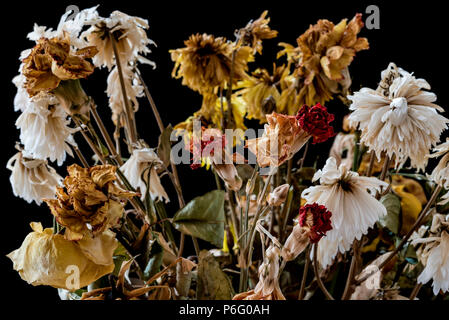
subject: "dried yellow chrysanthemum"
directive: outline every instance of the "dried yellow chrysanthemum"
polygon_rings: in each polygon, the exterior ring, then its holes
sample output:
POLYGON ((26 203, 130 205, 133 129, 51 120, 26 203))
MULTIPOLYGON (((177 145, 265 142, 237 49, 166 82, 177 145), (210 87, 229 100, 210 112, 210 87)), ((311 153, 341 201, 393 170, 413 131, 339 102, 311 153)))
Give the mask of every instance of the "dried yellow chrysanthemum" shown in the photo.
POLYGON ((258 19, 254 21, 250 21, 245 28, 240 29, 238 32, 239 38, 238 45, 245 45, 250 46, 256 53, 262 54, 262 40, 275 38, 278 34, 278 31, 272 30, 268 25, 270 18, 266 18, 268 12, 266 9, 258 19))
POLYGON ((261 123, 266 122, 266 115, 274 111, 278 111, 276 107, 281 97, 281 91, 287 87, 285 79, 288 75, 289 71, 287 67, 284 65, 277 67, 274 63, 273 68, 273 73, 271 74, 265 69, 258 69, 253 72, 250 78, 241 82, 240 85, 243 89, 238 92, 237 95, 242 97, 246 105, 248 115, 247 119, 258 119, 261 123))
POLYGON ((102 165, 89 168, 83 168, 75 164, 67 168, 69 175, 64 179, 65 192, 63 188, 57 188, 57 199, 46 199, 45 201, 50 208, 58 223, 66 228, 65 233, 66 240, 79 240, 88 235, 96 236, 102 233, 107 229, 117 223, 123 212, 123 206, 119 201, 120 198, 129 198, 136 194, 121 189, 114 184, 116 167, 109 165, 102 165))
POLYGON ((234 44, 221 37, 216 38, 212 35, 204 34, 195 34, 185 41, 186 48, 170 50, 172 60, 176 63, 171 76, 177 79, 182 78, 182 84, 187 86, 192 89, 201 93, 209 93, 218 87, 224 88, 230 80, 230 76, 233 52, 235 51, 233 73, 233 82, 246 78, 247 63, 253 59, 252 50, 250 47, 244 46, 236 48, 234 44))
POLYGON ((25 239, 20 248, 7 255, 13 262, 14 266, 14 270, 18 271, 22 279, 35 286, 40 285, 46 285, 73 291, 88 285, 104 275, 110 273, 114 270, 113 253, 117 246, 114 234, 110 233, 105 233, 94 239, 84 239, 78 242, 66 240, 61 234, 53 234, 53 230, 50 228, 43 230, 41 223, 32 222, 31 226, 33 230, 25 239))
MULTIPOLYGON (((292 81, 291 87, 283 92, 285 104, 292 100, 291 95, 295 94, 297 97, 295 102, 300 104, 307 104, 324 103, 332 98, 332 94, 343 93, 349 88, 351 80, 348 69, 347 69, 357 52, 370 48, 366 38, 358 38, 357 36, 364 24, 363 23, 361 14, 357 14, 348 24, 345 18, 337 26, 325 19, 317 21, 319 22, 311 27, 302 35, 297 40, 298 47, 296 48, 288 44, 283 43, 279 44, 285 48, 279 53, 278 57, 286 54, 289 62, 295 65, 295 74, 296 81, 292 81)), ((288 108, 290 106, 283 105, 282 109, 288 108)))
POLYGON ((85 59, 91 58, 98 52, 95 46, 86 47, 75 52, 72 51, 70 41, 68 39, 51 38, 53 39, 41 38, 28 56, 23 61, 22 73, 26 78, 25 88, 31 97, 42 91, 48 92, 56 89, 62 80, 71 80, 85 78, 94 72, 94 65, 85 59))

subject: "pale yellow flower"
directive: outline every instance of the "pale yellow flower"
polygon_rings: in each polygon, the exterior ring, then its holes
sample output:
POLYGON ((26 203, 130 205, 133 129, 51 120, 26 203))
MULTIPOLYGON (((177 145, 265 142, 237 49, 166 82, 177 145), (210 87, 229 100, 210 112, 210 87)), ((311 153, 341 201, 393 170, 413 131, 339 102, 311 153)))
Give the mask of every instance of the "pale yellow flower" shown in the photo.
POLYGON ((103 234, 97 239, 87 239, 77 242, 66 240, 65 237, 59 234, 53 234, 51 227, 44 230, 41 224, 33 222, 31 226, 33 230, 25 239, 20 248, 7 255, 13 262, 14 266, 14 270, 18 271, 22 279, 35 286, 40 285, 45 285, 74 291, 90 284, 104 275, 110 273, 114 270, 113 253, 117 246, 117 242, 113 234, 103 234))

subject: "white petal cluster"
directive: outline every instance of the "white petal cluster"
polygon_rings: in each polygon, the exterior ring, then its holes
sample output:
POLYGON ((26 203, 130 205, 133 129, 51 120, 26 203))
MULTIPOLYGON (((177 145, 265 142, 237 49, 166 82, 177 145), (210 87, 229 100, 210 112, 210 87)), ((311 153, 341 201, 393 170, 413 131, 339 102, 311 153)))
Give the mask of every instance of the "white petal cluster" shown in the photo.
POLYGON ((387 187, 387 184, 374 177, 367 177, 359 176, 356 172, 348 171, 344 165, 337 167, 335 158, 331 157, 327 160, 323 169, 316 172, 313 178, 314 181, 320 180, 320 185, 310 187, 303 191, 302 197, 310 204, 317 203, 326 207, 332 214, 332 229, 322 238, 318 244, 318 260, 324 268, 331 264, 338 252, 344 253, 349 250, 354 240, 356 239, 360 240, 362 236, 367 233, 369 228, 373 226, 379 219, 387 213, 385 207, 374 197, 376 192, 387 187))
POLYGON ((156 169, 161 163, 161 161, 153 149, 147 148, 140 149, 135 149, 131 156, 121 168, 122 172, 134 188, 139 188, 142 195, 142 199, 144 199, 147 191, 148 178, 149 176, 149 185, 150 189, 149 192, 153 200, 157 199, 163 201, 168 202, 169 200, 168 196, 162 185, 156 169))
POLYGON ((432 285, 434 294, 437 295, 440 291, 447 292, 449 291, 449 233, 443 231, 440 238, 437 240, 438 244, 436 245, 429 251, 426 263, 424 269, 418 278, 418 283, 426 284, 428 282, 433 279, 432 285))
POLYGON ((397 167, 402 167, 409 157, 411 166, 418 169, 424 170, 427 164, 427 156, 432 146, 439 142, 442 131, 446 129, 449 120, 438 113, 445 110, 433 103, 438 99, 434 93, 428 91, 431 87, 425 79, 417 79, 411 74, 391 63, 387 70, 382 72, 382 81, 380 87, 376 90, 364 88, 348 97, 352 102, 350 109, 354 111, 349 116, 350 125, 358 125, 361 130, 361 142, 374 151, 379 159, 384 151, 390 158, 394 158, 397 167))
POLYGON ((146 31, 149 27, 147 20, 138 17, 130 16, 119 11, 115 11, 107 18, 100 17, 97 13, 91 15, 90 19, 86 21, 86 24, 91 26, 88 30, 82 33, 81 37, 86 39, 89 44, 96 46, 99 52, 93 59, 94 64, 99 67, 106 67, 110 70, 115 64, 114 52, 111 40, 108 33, 111 33, 116 39, 117 49, 120 54, 120 58, 123 65, 127 62, 135 62, 137 61, 155 66, 154 62, 147 59, 143 56, 151 52, 148 45, 155 45, 154 41, 147 37, 146 31))
POLYGON ((20 140, 23 145, 25 150, 35 159, 57 161, 58 165, 62 165, 66 158, 66 153, 73 156, 70 145, 77 146, 72 135, 76 130, 68 126, 70 122, 63 108, 60 106, 57 98, 51 95, 45 94, 41 94, 31 99, 29 97, 25 107, 23 107, 23 111, 17 120, 16 125, 20 130, 20 140))
POLYGON ((35 24, 32 32, 27 35, 28 39, 33 41, 37 41, 41 38, 68 38, 72 46, 76 48, 82 48, 87 46, 87 43, 80 35, 87 22, 99 16, 96 10, 98 6, 96 6, 91 8, 85 9, 77 13, 71 17, 73 13, 72 11, 67 11, 61 18, 56 30, 35 24))
POLYGON ((12 171, 10 179, 14 195, 23 199, 30 203, 34 200, 39 206, 42 202, 42 199, 47 198, 55 198, 56 187, 61 185, 62 179, 52 167, 48 166, 46 161, 28 158, 28 155, 18 152, 7 162, 7 168, 12 171))
MULTIPOLYGON (((119 77, 118 69, 114 67, 109 74, 107 80, 107 88, 106 92, 109 98, 109 105, 112 111, 112 119, 115 124, 122 124, 120 120, 121 119, 121 115, 125 112, 124 108, 123 95, 119 77)), ((138 97, 143 97, 143 89, 138 80, 135 73, 129 68, 123 68, 123 73, 125 86, 128 99, 130 102, 134 111, 137 111, 139 106, 138 97)))
POLYGON ((24 87, 24 77, 20 74, 13 79, 13 83, 17 86, 17 93, 14 100, 14 110, 22 112, 16 121, 16 125, 20 130, 20 140, 24 147, 24 150, 34 159, 57 161, 58 165, 62 165, 66 158, 66 154, 73 156, 72 151, 69 145, 76 145, 72 135, 76 130, 69 127, 70 120, 56 97, 50 94, 42 93, 32 98, 30 98, 24 87))
MULTIPOLYGON (((437 157, 442 156, 438 164, 434 169, 429 178, 437 184, 443 187, 444 189, 449 190, 449 137, 445 143, 440 144, 434 148, 434 153, 429 157, 437 157)), ((443 201, 438 204, 443 205, 449 202, 449 191, 442 197, 443 201)))
POLYGON ((137 98, 143 96, 143 89, 139 82, 134 70, 138 62, 148 64, 154 67, 156 64, 143 56, 151 52, 148 45, 156 45, 153 41, 147 37, 146 31, 149 27, 147 20, 137 17, 130 16, 119 11, 115 11, 107 18, 100 17, 97 12, 93 13, 86 21, 86 25, 90 25, 90 28, 81 34, 81 38, 85 39, 88 45, 95 46, 99 51, 92 60, 97 67, 107 67, 110 72, 107 82, 107 94, 109 98, 109 105, 112 110, 112 118, 115 124, 121 125, 120 116, 124 110, 123 95, 111 37, 114 37, 117 51, 119 56, 127 98, 132 103, 132 107, 136 112, 139 106, 137 98))

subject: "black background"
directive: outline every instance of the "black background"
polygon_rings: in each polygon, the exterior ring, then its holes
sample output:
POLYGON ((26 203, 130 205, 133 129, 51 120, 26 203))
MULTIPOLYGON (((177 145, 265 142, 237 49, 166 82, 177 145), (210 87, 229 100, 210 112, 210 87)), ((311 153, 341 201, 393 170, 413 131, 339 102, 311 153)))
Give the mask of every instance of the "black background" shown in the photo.
MULTIPOLYGON (((127 0, 114 4, 110 1, 101 3, 99 11, 103 17, 116 9, 131 15, 135 15, 149 20, 150 28, 148 34, 157 44, 149 58, 157 63, 157 70, 144 66, 141 70, 166 124, 175 124, 185 119, 200 107, 201 99, 198 94, 181 85, 181 81, 170 77, 173 65, 167 50, 182 47, 184 42, 192 33, 204 32, 233 39, 234 30, 245 26, 248 21, 259 17, 263 10, 268 9, 272 28, 279 31, 278 38, 266 41, 264 45, 263 56, 257 56, 252 68, 262 65, 270 70, 278 49, 277 42, 286 42, 294 44, 297 37, 320 18, 325 18, 337 23, 343 18, 352 18, 356 12, 364 13, 368 4, 377 4, 380 9, 380 30, 363 29, 361 36, 367 37, 370 43, 370 50, 360 52, 350 67, 353 83, 352 89, 357 90, 362 86, 375 87, 380 77, 380 72, 385 69, 390 61, 421 78, 428 80, 438 97, 438 103, 445 109, 448 103, 447 58, 447 12, 441 2, 435 2, 389 1, 293 1, 273 1, 266 4, 260 1, 186 1, 179 3, 172 1, 136 1, 127 0)), ((12 262, 4 256, 20 246, 24 238, 30 231, 28 226, 31 221, 42 221, 45 226, 51 226, 51 216, 45 204, 39 207, 14 197, 9 182, 9 171, 5 168, 7 160, 15 154, 14 145, 20 135, 14 124, 19 114, 13 111, 13 100, 16 90, 11 80, 18 72, 20 51, 34 46, 25 36, 32 30, 34 23, 55 28, 68 5, 77 5, 82 9, 97 5, 98 1, 68 1, 50 2, 34 1, 30 3, 16 1, 8 4, 8 9, 2 12, 1 64, 2 96, 1 153, 0 171, 2 188, 0 222, 1 246, 0 254, 2 291, 10 298, 17 299, 58 300, 56 289, 44 287, 33 287, 24 282, 12 268, 12 262)), ((215 187, 213 175, 201 169, 193 172, 185 165, 179 168, 186 200, 205 193, 215 187)), ((82 84, 87 94, 93 96, 109 128, 112 128, 105 91, 107 71, 97 69, 94 75, 82 84)), ((141 104, 137 119, 139 133, 152 147, 156 146, 159 133, 157 125, 145 99, 141 99, 141 104)), ((311 150, 307 161, 311 164, 318 155, 321 163, 325 160, 332 140, 311 150)), ((338 116, 334 126, 339 127, 341 118, 348 110, 337 101, 328 104, 329 110, 338 116)), ((162 180, 172 197, 171 214, 176 210, 176 200, 168 180, 162 180)), ((59 168, 60 173, 64 174, 64 168, 59 168)), ((71 164, 71 158, 64 164, 71 164)))

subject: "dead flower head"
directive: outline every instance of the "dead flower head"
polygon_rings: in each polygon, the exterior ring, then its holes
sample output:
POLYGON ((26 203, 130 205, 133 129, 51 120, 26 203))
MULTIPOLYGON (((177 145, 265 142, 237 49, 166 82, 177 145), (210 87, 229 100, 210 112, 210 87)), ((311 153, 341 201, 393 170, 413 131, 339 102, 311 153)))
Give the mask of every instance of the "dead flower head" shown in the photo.
POLYGON ((280 100, 282 89, 286 87, 285 79, 288 75, 289 71, 284 64, 278 67, 274 63, 272 75, 267 69, 256 69, 247 80, 242 81, 240 85, 244 88, 237 93, 237 95, 242 97, 246 105, 248 114, 247 119, 257 119, 264 123, 266 120, 265 116, 278 109, 276 107, 280 100))
POLYGON ((285 49, 277 56, 287 55, 289 61, 295 64, 296 68, 294 74, 297 80, 292 82, 290 90, 285 91, 285 95, 295 94, 297 99, 296 103, 303 104, 314 104, 318 102, 324 103, 332 98, 332 94, 340 93, 344 94, 349 87, 351 82, 348 68, 357 52, 368 49, 369 45, 367 39, 356 37, 364 25, 361 14, 357 14, 349 23, 344 18, 339 24, 335 25, 330 21, 324 19, 320 20, 297 39, 298 47, 294 47, 288 44, 280 43, 285 49))
POLYGON ((69 175, 65 178, 64 183, 65 188, 58 188, 57 191, 56 199, 46 199, 45 201, 50 208, 58 223, 66 228, 65 233, 66 240, 79 240, 88 235, 95 236, 101 234, 110 227, 117 223, 123 212, 123 206, 120 202, 120 199, 129 198, 136 194, 121 189, 114 184, 116 177, 116 167, 109 165, 102 165, 89 168, 83 168, 75 164, 68 167, 68 171, 69 175))
POLYGON ((43 229, 41 223, 32 222, 31 225, 33 232, 29 233, 23 242, 20 248, 7 255, 13 262, 15 270, 19 272, 21 278, 34 286, 43 285, 66 289, 72 291, 86 286, 98 279, 104 275, 110 273, 114 270, 113 253, 117 246, 117 241, 113 232, 105 233, 95 239, 87 238, 77 242, 68 240, 59 234, 54 234, 52 228, 43 229), (79 278, 71 280, 69 276, 73 273, 72 269, 77 267, 79 278))
POLYGON ((265 126, 263 136, 258 138, 247 140, 247 146, 251 152, 257 156, 257 162, 260 167, 272 166, 277 167, 293 157, 295 153, 301 149, 309 139, 313 137, 313 143, 319 143, 325 141, 334 135, 334 131, 330 123, 334 120, 334 116, 328 113, 325 107, 318 104, 312 107, 305 105, 301 108, 296 116, 291 116, 275 113, 266 116, 268 122, 265 126))
POLYGON ((288 261, 295 259, 298 255, 302 253, 307 246, 311 243, 318 243, 323 236, 329 231, 332 230, 331 219, 332 214, 325 206, 315 203, 311 204, 307 204, 301 207, 299 213, 299 220, 297 225, 293 229, 289 237, 288 237, 282 250, 282 257, 288 261))
POLYGON ((85 59, 93 57, 97 53, 97 49, 93 46, 83 48, 74 52, 68 39, 50 38, 52 39, 40 38, 37 43, 30 53, 23 61, 22 73, 26 78, 25 88, 31 97, 42 91, 49 92, 57 88, 61 81, 85 78, 92 74, 94 70, 94 65, 85 59))
POLYGON ((280 266, 279 267, 280 251, 276 246, 271 246, 266 250, 264 262, 260 266, 258 271, 259 273, 259 281, 254 289, 249 291, 238 294, 232 300, 286 300, 279 286, 280 266))
POLYGON ((187 86, 192 89, 201 93, 210 92, 217 87, 224 88, 229 81, 232 62, 232 54, 235 49, 235 56, 233 81, 237 81, 246 78, 247 64, 253 57, 250 47, 244 46, 237 48, 232 42, 227 42, 225 38, 206 34, 195 34, 184 42, 186 47, 174 50, 170 50, 172 60, 176 63, 171 76, 178 79, 182 78, 182 84, 187 86))
POLYGON ((275 38, 278 34, 277 30, 272 30, 269 26, 270 18, 267 18, 268 11, 266 9, 258 19, 254 21, 250 21, 245 28, 240 29, 238 32, 239 40, 238 45, 246 45, 252 48, 256 53, 262 54, 262 40, 275 38))

